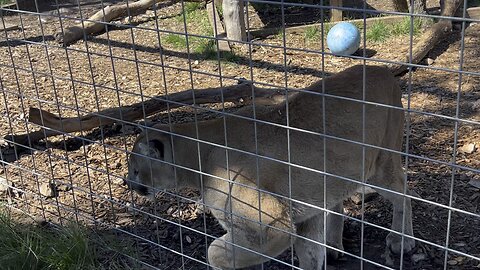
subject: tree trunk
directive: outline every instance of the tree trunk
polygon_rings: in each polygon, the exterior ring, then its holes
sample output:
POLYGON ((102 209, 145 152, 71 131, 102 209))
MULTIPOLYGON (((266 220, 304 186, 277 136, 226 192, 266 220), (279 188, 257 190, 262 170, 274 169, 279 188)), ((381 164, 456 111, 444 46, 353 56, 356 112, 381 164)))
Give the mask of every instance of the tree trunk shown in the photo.
POLYGON ((426 14, 426 0, 414 0, 412 5, 410 7, 411 11, 413 8, 413 13, 416 14, 426 14))
MULTIPOLYGON (((207 8, 207 12, 210 23, 213 28, 213 33, 217 35, 215 36, 218 38, 225 38, 226 36, 226 31, 225 31, 221 21, 220 14, 216 11, 218 10, 216 5, 217 4, 212 1, 212 2, 208 3, 206 7, 207 8)), ((231 52, 231 50, 230 46, 228 42, 224 40, 217 39, 216 41, 218 44, 218 49, 221 51, 231 52)))
POLYGON ((223 0, 222 8, 223 12, 223 16, 225 25, 225 29, 227 33, 227 38, 232 40, 243 41, 247 40, 246 34, 244 14, 244 4, 243 0, 223 0))
MULTIPOLYGON (((338 9, 331 9, 331 21, 342 21, 343 19, 343 11, 338 9)), ((330 0, 330 5, 332 6, 343 7, 343 0, 330 0)))
POLYGON ((394 7, 394 10, 398 12, 408 12, 409 9, 408 8, 407 0, 391 0, 394 7))

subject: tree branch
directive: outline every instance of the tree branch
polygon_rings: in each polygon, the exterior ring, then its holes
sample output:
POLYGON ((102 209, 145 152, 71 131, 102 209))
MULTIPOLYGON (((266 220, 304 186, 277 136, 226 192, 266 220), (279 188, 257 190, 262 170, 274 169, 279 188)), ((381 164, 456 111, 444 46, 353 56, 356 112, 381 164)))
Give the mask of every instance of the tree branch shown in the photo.
MULTIPOLYGON (((62 31, 56 33, 55 38, 57 42, 62 43, 66 46, 76 41, 81 39, 86 35, 102 32, 105 28, 105 22, 110 22, 116 19, 128 16, 133 16, 144 13, 156 3, 167 1, 165 0, 141 0, 122 4, 108 6, 97 12, 92 16, 86 20, 76 25, 66 28, 62 31)), ((186 0, 192 2, 202 2, 205 0, 186 0)), ((180 1, 181 0, 176 0, 173 2, 180 1)))
MULTIPOLYGON (((422 35, 420 40, 413 46, 412 51, 412 57, 410 60, 410 55, 407 55, 405 61, 407 63, 411 63, 416 64, 420 62, 433 48, 451 32, 452 28, 452 21, 448 19, 441 19, 433 25, 422 35)), ((445 1, 444 7, 441 13, 442 16, 453 17, 460 4, 464 0, 453 0, 449 1, 445 1)), ((403 73, 408 70, 408 65, 401 65, 391 69, 392 73, 397 76, 403 73)))
POLYGON ((239 104, 246 104, 251 103, 252 98, 252 90, 255 94, 255 103, 258 105, 268 105, 277 104, 285 99, 285 92, 283 89, 257 88, 250 83, 244 82, 237 85, 215 88, 210 88, 194 90, 188 90, 164 96, 157 96, 145 101, 126 106, 115 108, 110 108, 96 113, 92 113, 79 117, 63 118, 46 111, 31 107, 29 113, 29 121, 46 128, 41 130, 25 134, 8 136, 9 139, 21 144, 28 145, 28 142, 35 142, 50 136, 79 131, 92 129, 101 126, 123 121, 130 122, 152 115, 159 112, 188 105, 194 104, 193 95, 195 95, 195 104, 221 103, 222 101, 227 102, 233 102, 239 104))

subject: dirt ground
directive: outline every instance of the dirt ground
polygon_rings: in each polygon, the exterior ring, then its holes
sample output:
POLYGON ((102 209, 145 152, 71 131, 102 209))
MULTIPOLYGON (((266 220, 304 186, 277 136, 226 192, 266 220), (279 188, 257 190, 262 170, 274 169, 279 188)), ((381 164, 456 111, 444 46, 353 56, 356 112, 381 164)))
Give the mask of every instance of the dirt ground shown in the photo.
MULTIPOLYGON (((62 26, 72 25, 79 13, 75 6, 64 11, 71 18, 60 21, 56 18, 40 19, 38 15, 13 13, 3 17, 6 22, 20 24, 24 30, 0 31, 1 137, 11 134, 22 134, 39 128, 28 121, 28 107, 39 107, 67 118, 121 105, 128 105, 156 95, 236 83, 238 78, 247 78, 260 84, 303 88, 322 78, 364 61, 306 52, 300 49, 321 50, 321 42, 308 40, 302 35, 286 35, 286 51, 281 48, 283 41, 280 35, 254 40, 251 53, 246 46, 236 46, 236 56, 232 61, 207 59, 201 54, 158 43, 168 34, 153 29, 184 32, 184 27, 174 18, 181 13, 181 4, 165 5, 158 12, 158 18, 140 17, 133 28, 114 27, 109 31, 78 42, 66 48, 56 43, 53 36, 62 26)), ((143 261, 134 268, 185 269, 205 269, 207 243, 224 233, 220 225, 196 203, 198 192, 188 190, 181 192, 181 198, 173 194, 162 193, 152 202, 133 194, 122 183, 127 170, 127 154, 140 130, 133 125, 116 125, 55 137, 23 147, 2 139, 2 168, 0 175, 14 185, 14 190, 0 197, 1 201, 39 218, 57 223, 73 219, 94 227, 100 232, 114 230, 134 251, 127 255, 143 261), (39 192, 50 184, 55 188, 55 196, 45 196, 39 192)), ((404 255, 403 269, 442 269, 446 260, 448 269, 480 269, 480 189, 468 183, 480 180, 479 174, 473 170, 480 170, 480 63, 480 24, 472 23, 466 28, 464 39, 458 24, 453 33, 429 54, 429 66, 449 71, 419 68, 399 78, 402 87, 404 106, 409 108, 408 152, 417 158, 408 158, 408 186, 417 196, 432 203, 413 200, 414 235, 421 240, 413 252, 404 255), (455 145, 463 150, 453 157, 455 145), (450 252, 440 249, 447 244, 450 252), (452 169, 450 162, 461 166, 452 169), (468 72, 459 76, 458 69, 468 72), (466 148, 475 145, 472 152, 466 148)), ((409 50, 410 40, 409 36, 395 36, 383 42, 367 42, 367 48, 374 53, 366 63, 380 65, 379 59, 397 60, 409 50)), ((389 260, 383 256, 387 231, 365 224, 363 238, 363 257, 383 265, 389 260)), ((391 220, 391 205, 381 197, 376 196, 365 203, 364 221, 389 228, 391 220)), ((361 223, 346 218, 344 244, 347 252, 361 257, 361 223)), ((200 111, 196 116, 191 108, 171 110, 172 122, 186 122, 217 117, 219 113, 200 111)), ((289 25, 319 21, 318 13, 298 9, 290 11, 289 25)), ((329 269, 360 269, 361 261, 347 255, 337 261, 329 261, 329 269)), ((362 219, 361 206, 348 199, 344 210, 349 216, 362 219)), ((94 13, 98 7, 99 3, 82 6, 83 17, 94 13)), ((259 13, 250 17, 252 27, 266 26, 259 13)), ((296 257, 289 251, 279 257, 280 261, 297 264, 296 257)), ((370 8, 390 10, 384 1, 368 1, 370 8)), ((263 269, 288 269, 281 262, 268 262, 263 269)), ((169 118, 166 112, 147 120, 167 123, 169 118)), ((399 258, 394 257, 393 268, 400 268, 399 258)), ((380 268, 364 262, 363 269, 380 268)), ((222 110, 222 106, 204 106, 204 108, 222 110)), ((125 260, 126 268, 137 260, 125 260)), ((227 110, 236 110, 231 104, 226 104, 227 110)), ((436 1, 427 1, 432 8, 436 1)), ((196 33, 192 26, 188 33, 196 33)))

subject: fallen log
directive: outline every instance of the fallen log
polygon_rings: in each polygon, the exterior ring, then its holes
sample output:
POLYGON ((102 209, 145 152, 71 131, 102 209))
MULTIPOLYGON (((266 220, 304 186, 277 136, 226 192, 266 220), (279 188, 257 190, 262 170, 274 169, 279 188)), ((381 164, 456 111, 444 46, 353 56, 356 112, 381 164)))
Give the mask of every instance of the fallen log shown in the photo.
POLYGON ((87 35, 100 32, 105 30, 105 24, 102 22, 109 22, 118 18, 128 16, 132 16, 144 13, 148 9, 158 2, 162 1, 164 0, 139 0, 139 1, 117 5, 108 6, 97 12, 86 21, 84 21, 74 26, 68 27, 55 34, 56 41, 65 45, 71 44, 87 35))
MULTIPOLYGON (((442 40, 451 32, 452 28, 452 21, 448 19, 441 19, 434 24, 423 33, 419 41, 413 46, 412 50, 411 59, 408 53, 405 60, 405 63, 409 63, 416 64, 426 57, 429 52, 442 40)), ((463 0, 452 0, 450 1, 446 1, 440 15, 448 17, 453 17, 463 0)), ((408 70, 409 65, 401 65, 391 69, 393 74, 397 76, 403 73, 408 70)))
POLYGON ((252 91, 255 93, 255 105, 269 105, 276 104, 284 100, 285 96, 285 92, 282 88, 277 89, 271 88, 259 88, 248 82, 244 82, 237 85, 215 88, 211 88, 192 90, 188 90, 171 94, 167 96, 157 96, 142 102, 116 108, 112 108, 78 117, 62 118, 47 111, 31 107, 29 111, 29 121, 45 128, 26 134, 6 136, 6 138, 20 144, 27 145, 38 141, 47 137, 61 134, 88 130, 117 122, 132 122, 168 109, 178 108, 186 105, 228 102, 233 102, 237 104, 249 104, 253 100, 252 91))
MULTIPOLYGON (((54 34, 57 43, 61 43, 65 46, 75 42, 83 38, 84 36, 101 32, 105 30, 105 22, 110 22, 114 20, 128 16, 133 16, 145 13, 148 9, 153 7, 157 3, 167 1, 165 0, 141 0, 134 2, 130 2, 122 4, 108 6, 97 12, 86 20, 75 25, 64 29, 54 34)), ((185 0, 189 2, 203 2, 206 0, 185 0)), ((172 0, 173 4, 182 0, 172 0)))

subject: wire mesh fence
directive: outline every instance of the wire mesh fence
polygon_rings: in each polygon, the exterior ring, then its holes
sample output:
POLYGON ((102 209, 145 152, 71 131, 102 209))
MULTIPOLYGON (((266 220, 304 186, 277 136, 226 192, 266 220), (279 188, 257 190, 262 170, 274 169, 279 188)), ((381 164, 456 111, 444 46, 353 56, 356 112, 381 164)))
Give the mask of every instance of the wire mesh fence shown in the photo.
POLYGON ((61 227, 73 222, 86 227, 100 237, 116 236, 107 243, 109 250, 98 258, 98 268, 135 269, 346 269, 475 269, 480 267, 480 113, 479 77, 480 29, 477 1, 411 1, 407 10, 397 11, 391 1, 353 1, 337 7, 338 1, 247 1, 240 3, 165 1, 33 1, 1 2, 0 40, 1 140, 0 204, 3 208, 22 213, 61 227), (325 38, 335 23, 329 21, 335 10, 359 29, 360 47, 353 55, 332 54, 325 38), (243 14, 246 32, 239 41, 222 33, 229 30, 228 19, 243 14), (146 10, 137 7, 146 2, 146 10), (122 258, 110 264, 111 258, 122 258))

